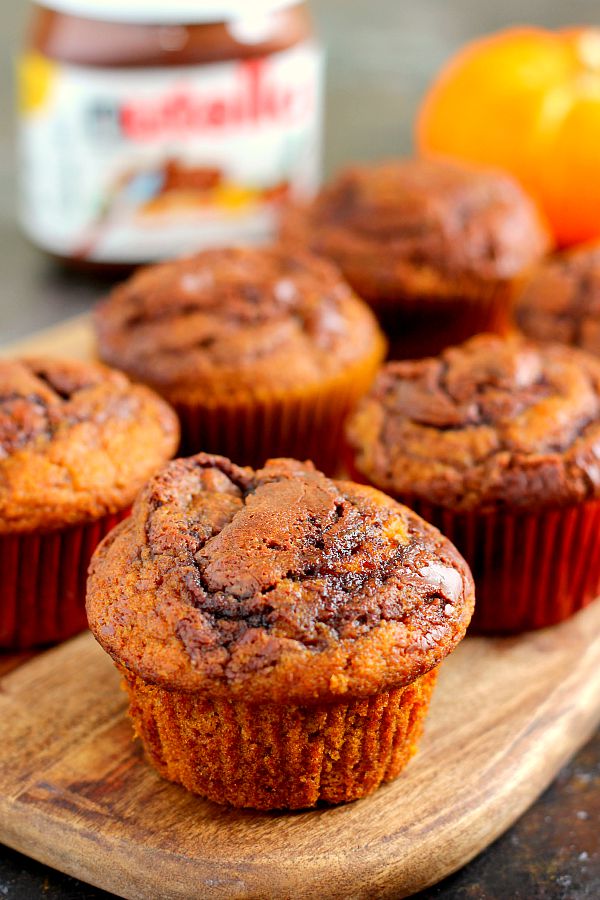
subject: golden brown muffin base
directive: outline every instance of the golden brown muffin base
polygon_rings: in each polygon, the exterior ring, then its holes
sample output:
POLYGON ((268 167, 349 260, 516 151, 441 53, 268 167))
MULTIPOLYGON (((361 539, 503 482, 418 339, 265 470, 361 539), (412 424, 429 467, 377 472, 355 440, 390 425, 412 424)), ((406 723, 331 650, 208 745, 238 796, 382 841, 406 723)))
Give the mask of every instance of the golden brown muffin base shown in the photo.
POLYGON ((318 384, 282 393, 262 391, 251 397, 247 392, 232 393, 226 401, 196 396, 189 399, 164 392, 179 416, 182 436, 181 451, 184 456, 201 451, 224 455, 243 465, 260 466, 270 457, 290 457, 313 460, 317 468, 334 475, 340 468, 339 451, 345 419, 370 386, 385 353, 384 340, 376 340, 371 353, 336 376, 318 384))
POLYGON ((124 683, 130 698, 130 715, 151 764, 165 778, 217 803, 260 809, 298 809, 315 806, 318 802, 339 803, 360 799, 376 790, 382 782, 396 778, 416 751, 438 671, 436 667, 410 684, 366 698, 311 708, 270 703, 258 705, 209 697, 205 694, 169 690, 147 682, 123 669, 124 683))

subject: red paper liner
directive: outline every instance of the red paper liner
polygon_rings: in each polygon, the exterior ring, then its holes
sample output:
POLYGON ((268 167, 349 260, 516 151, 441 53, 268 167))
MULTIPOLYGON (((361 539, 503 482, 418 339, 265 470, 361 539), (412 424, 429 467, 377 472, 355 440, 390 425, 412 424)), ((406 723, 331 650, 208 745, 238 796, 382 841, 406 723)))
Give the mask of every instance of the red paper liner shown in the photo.
POLYGON ((476 583, 476 604, 470 632, 491 634, 512 634, 553 625, 565 620, 594 600, 600 593, 600 501, 591 501, 577 505, 526 513, 496 512, 455 512, 412 498, 405 498, 405 502, 425 519, 438 527, 456 546, 470 565, 476 583))
POLYGON ((1 589, 0 626, 0 649, 24 649, 65 640, 87 627, 85 604, 87 572, 91 557, 98 543, 116 524, 128 515, 129 509, 85 524, 45 533, 4 535, 0 537, 0 581, 1 589))
POLYGON ((124 672, 135 730, 142 741, 149 761, 163 777, 179 783, 194 793, 223 804, 261 809, 296 809, 314 806, 318 802, 339 803, 354 800, 373 792, 384 781, 394 780, 416 751, 438 671, 434 669, 411 684, 366 698, 310 708, 272 704, 254 704, 211 698, 204 694, 172 691, 146 682, 133 674, 124 672))
POLYGON ((180 419, 182 434, 181 455, 190 455, 202 451, 224 455, 239 464, 260 468, 268 458, 287 457, 313 461, 318 469, 333 475, 339 468, 339 452, 344 422, 362 395, 368 390, 383 356, 382 346, 367 359, 336 378, 304 392, 267 396, 229 398, 227 402, 184 403, 170 400, 180 419))
POLYGON ((389 341, 388 359, 410 359, 437 355, 447 347, 456 345, 479 333, 485 332, 505 334, 510 330, 512 306, 516 290, 516 285, 501 284, 476 297, 463 296, 459 293, 443 298, 431 297, 400 298, 393 304, 384 302, 380 307, 373 305, 389 341))

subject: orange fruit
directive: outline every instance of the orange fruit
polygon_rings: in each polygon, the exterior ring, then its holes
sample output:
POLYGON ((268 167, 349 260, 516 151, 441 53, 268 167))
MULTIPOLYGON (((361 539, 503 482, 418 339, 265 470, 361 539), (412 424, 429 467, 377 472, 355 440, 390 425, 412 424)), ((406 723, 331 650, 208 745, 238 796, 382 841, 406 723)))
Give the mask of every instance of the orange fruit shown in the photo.
POLYGON ((468 44, 445 66, 423 100, 416 126, 416 144, 423 155, 441 154, 506 169, 514 175, 533 196, 547 216, 558 243, 566 245, 600 236, 600 28, 574 28, 555 32, 531 27, 513 28, 468 44))

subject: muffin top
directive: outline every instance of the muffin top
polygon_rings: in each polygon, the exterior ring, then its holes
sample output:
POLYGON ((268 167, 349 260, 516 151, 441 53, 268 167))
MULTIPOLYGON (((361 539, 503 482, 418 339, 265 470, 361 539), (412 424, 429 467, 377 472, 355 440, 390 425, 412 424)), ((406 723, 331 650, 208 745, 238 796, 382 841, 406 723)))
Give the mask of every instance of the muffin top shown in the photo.
POLYGON ((535 345, 522 338, 480 335, 433 358, 387 364, 349 422, 346 431, 358 472, 376 485, 402 498, 415 497, 453 509, 535 508, 569 504, 600 496, 600 361, 582 351, 559 345, 535 345))
POLYGON ((600 241, 578 247, 550 258, 540 265, 518 301, 515 312, 517 322, 522 331, 532 339, 547 342, 559 342, 577 346, 600 356, 600 241))
POLYGON ((406 159, 348 167, 324 189, 308 208, 291 208, 283 219, 282 238, 307 246, 335 261, 359 295, 369 298, 399 292, 433 295, 456 294, 458 278, 462 294, 481 290, 481 285, 514 278, 535 263, 548 248, 548 234, 533 203, 508 175, 444 160, 406 159))
POLYGON ((192 257, 145 268, 120 287, 98 308, 95 321, 101 358, 136 377, 166 391, 175 399, 197 392, 206 402, 206 388, 224 398, 234 393, 291 390, 335 376, 376 349, 383 353, 383 341, 371 312, 354 295, 333 266, 304 252, 289 252, 278 247, 209 249, 192 257))
POLYGON ((121 525, 99 546, 91 566, 87 600, 89 624, 97 639, 116 661, 148 681, 174 688, 260 701, 308 703, 349 696, 366 696, 392 686, 407 684, 437 665, 463 637, 473 609, 473 584, 467 565, 451 543, 416 514, 372 488, 327 479, 310 464, 286 459, 271 460, 259 471, 236 466, 223 457, 201 454, 166 465, 149 483, 135 503, 133 516, 121 525))
POLYGON ((175 452, 178 441, 178 427, 175 415, 168 405, 145 387, 132 385, 125 376, 96 364, 39 357, 26 359, 0 359, 0 533, 48 530, 82 522, 126 508, 152 472, 175 452))

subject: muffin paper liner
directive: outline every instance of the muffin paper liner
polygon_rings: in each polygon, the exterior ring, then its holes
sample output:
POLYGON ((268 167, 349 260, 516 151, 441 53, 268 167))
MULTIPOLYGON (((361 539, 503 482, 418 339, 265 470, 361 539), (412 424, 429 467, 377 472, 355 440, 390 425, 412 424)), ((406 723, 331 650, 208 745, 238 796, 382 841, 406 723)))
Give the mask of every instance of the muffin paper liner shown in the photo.
POLYGON ((563 621, 594 600, 600 594, 600 501, 590 501, 576 505, 524 513, 500 512, 456 512, 412 498, 404 498, 404 502, 425 519, 438 527, 456 546, 470 565, 476 584, 476 603, 470 631, 491 634, 510 634, 549 626, 563 621))
POLYGON ((182 429, 181 453, 185 455, 203 451, 225 455, 238 464, 260 467, 268 458, 291 457, 302 460, 311 459, 319 469, 329 474, 337 470, 343 424, 346 417, 369 387, 384 353, 378 350, 359 364, 353 366, 336 378, 327 380, 317 387, 308 390, 261 396, 232 395, 224 402, 207 401, 188 404, 170 400, 179 415, 182 429))
POLYGON ((389 340, 389 359, 408 359, 436 355, 449 346, 458 345, 473 335, 483 332, 505 334, 510 330, 512 307, 518 289, 516 284, 503 283, 483 290, 477 297, 465 296, 458 285, 456 295, 443 298, 433 297, 404 297, 372 305, 389 340))
POLYGON ((87 627, 85 600, 87 572, 91 557, 98 543, 116 524, 128 515, 129 509, 91 522, 45 533, 0 535, 0 648, 24 649, 65 640, 87 627))
POLYGON ((181 784, 192 792, 219 803, 261 809, 296 809, 314 806, 317 802, 338 803, 354 800, 373 792, 382 782, 394 779, 416 751, 437 674, 435 669, 408 685, 367 698, 307 708, 291 705, 266 704, 256 705, 235 700, 209 698, 206 694, 172 691, 149 683, 123 669, 124 683, 130 697, 130 715, 150 762, 164 778, 181 784))

